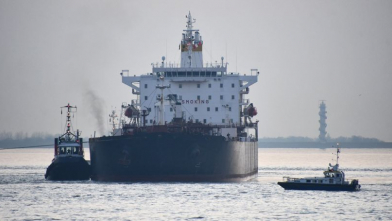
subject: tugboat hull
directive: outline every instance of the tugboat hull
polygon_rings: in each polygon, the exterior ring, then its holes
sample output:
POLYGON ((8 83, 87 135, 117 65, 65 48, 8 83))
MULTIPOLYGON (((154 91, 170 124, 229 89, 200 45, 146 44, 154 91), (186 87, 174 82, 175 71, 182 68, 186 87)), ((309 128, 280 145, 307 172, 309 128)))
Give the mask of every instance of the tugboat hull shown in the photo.
POLYGON ((287 190, 317 190, 336 191, 355 191, 360 189, 360 185, 358 184, 345 184, 347 185, 341 184, 313 184, 303 183, 283 182, 278 182, 278 184, 282 187, 287 190))
POLYGON ((90 150, 92 173, 92 180, 101 181, 163 181, 208 182, 235 181, 249 178, 249 176, 256 174, 258 170, 258 149, 256 141, 249 142, 231 141, 227 141, 223 136, 216 136, 200 135, 181 133, 166 134, 140 134, 132 136, 118 136, 95 138, 90 138, 89 144, 90 150))
POLYGON ((90 180, 90 166, 84 158, 80 157, 60 157, 55 159, 47 169, 45 176, 45 179, 50 180, 64 181, 69 180, 90 180))

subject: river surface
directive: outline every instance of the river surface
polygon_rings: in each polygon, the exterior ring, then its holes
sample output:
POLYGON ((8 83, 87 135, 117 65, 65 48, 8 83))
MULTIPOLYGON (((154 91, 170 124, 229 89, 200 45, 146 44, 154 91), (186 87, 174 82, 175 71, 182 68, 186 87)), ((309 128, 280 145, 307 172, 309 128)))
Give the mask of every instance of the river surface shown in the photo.
MULTIPOLYGON (((362 186, 360 191, 354 192, 304 191, 285 190, 276 184, 284 176, 300 177, 309 176, 320 176, 334 158, 335 149, 291 148, 259 148, 259 173, 249 181, 233 183, 109 183, 89 181, 67 182, 46 181, 43 176, 53 157, 53 150, 49 148, 28 149, 0 150, 0 220, 168 220, 360 220, 392 220, 392 149, 360 149, 342 148, 339 161, 340 168, 345 171, 347 178, 357 178, 362 186)), ((88 149, 86 149, 86 159, 89 159, 88 149)))

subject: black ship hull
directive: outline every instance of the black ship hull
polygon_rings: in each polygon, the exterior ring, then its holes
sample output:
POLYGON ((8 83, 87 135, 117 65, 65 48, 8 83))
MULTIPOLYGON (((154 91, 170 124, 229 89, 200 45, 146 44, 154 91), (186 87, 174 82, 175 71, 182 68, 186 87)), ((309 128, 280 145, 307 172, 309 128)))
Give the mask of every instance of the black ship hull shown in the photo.
POLYGON ((90 166, 84 158, 80 157, 73 157, 59 157, 54 160, 47 169, 45 176, 45 179, 50 180, 62 181, 73 180, 89 180, 90 178, 91 169, 90 166))
POLYGON ((282 187, 287 190, 317 190, 336 191, 355 191, 360 189, 360 185, 358 184, 321 184, 303 183, 283 182, 278 182, 278 184, 282 187))
POLYGON ((258 172, 258 149, 256 141, 246 142, 227 140, 221 136, 200 135, 183 133, 142 133, 132 136, 117 136, 94 138, 90 138, 89 144, 90 148, 92 175, 92 180, 101 181, 161 181, 210 182, 235 181, 237 180, 246 179, 258 172))

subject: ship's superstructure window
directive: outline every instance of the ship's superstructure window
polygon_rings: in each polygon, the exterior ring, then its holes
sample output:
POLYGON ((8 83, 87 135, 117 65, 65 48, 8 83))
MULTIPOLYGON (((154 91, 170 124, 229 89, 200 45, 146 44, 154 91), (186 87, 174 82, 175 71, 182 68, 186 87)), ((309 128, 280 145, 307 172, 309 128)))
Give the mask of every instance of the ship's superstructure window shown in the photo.
POLYGON ((144 88, 148 88, 148 84, 144 84, 144 88))
POLYGON ((221 83, 220 86, 220 88, 223 88, 223 83, 221 83))
POLYGON ((211 84, 208 84, 208 88, 211 88, 211 84))
POLYGON ((198 110, 198 108, 196 107, 194 109, 196 113, 198 110))
POLYGON ((215 107, 215 111, 217 112, 218 111, 218 107, 215 107))
POLYGON ((200 100, 200 95, 198 95, 197 98, 197 100, 200 100))
POLYGON ((179 88, 182 88, 182 84, 179 84, 179 88))
POLYGON ((197 88, 200 88, 200 84, 197 84, 197 88))
POLYGON ((235 99, 235 95, 232 95, 232 99, 234 100, 235 99))
POLYGON ((196 123, 199 123, 199 119, 196 119, 196 123))
POLYGON ((145 100, 148 100, 148 96, 145 96, 145 100))
POLYGON ((222 119, 222 123, 225 123, 225 119, 222 119))
POLYGON ((179 100, 182 100, 182 95, 179 95, 179 100))
POLYGON ((223 95, 220 95, 220 100, 223 100, 223 95))
POLYGON ((230 106, 229 109, 230 112, 232 110, 230 106))
POLYGON ((173 108, 170 108, 170 112, 173 112, 173 108))
POLYGON ((203 119, 203 123, 206 124, 207 122, 207 120, 205 119, 203 119))
POLYGON ((236 87, 235 86, 234 82, 233 84, 232 82, 232 88, 236 87))
POLYGON ((210 111, 210 107, 207 107, 207 111, 210 111))
POLYGON ((211 100, 212 98, 211 94, 210 96, 209 94, 208 99, 211 100))

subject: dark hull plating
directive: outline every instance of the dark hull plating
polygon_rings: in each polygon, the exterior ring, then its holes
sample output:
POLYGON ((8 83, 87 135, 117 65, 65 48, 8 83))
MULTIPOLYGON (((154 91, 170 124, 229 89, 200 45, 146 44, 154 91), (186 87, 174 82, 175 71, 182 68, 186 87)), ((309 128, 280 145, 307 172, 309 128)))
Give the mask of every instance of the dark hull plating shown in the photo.
POLYGON ((92 180, 101 181, 196 181, 231 181, 249 178, 249 176, 256 174, 258 169, 258 149, 256 141, 249 142, 231 141, 226 141, 224 137, 220 136, 215 136, 199 135, 183 133, 165 133, 161 134, 155 133, 146 134, 148 133, 131 136, 115 136, 109 137, 91 138, 89 142, 90 150, 92 174, 92 180))
POLYGON ((278 182, 279 185, 285 189, 292 190, 318 190, 337 191, 352 191, 359 190, 360 186, 361 185, 355 184, 346 185, 340 184, 320 184, 304 183, 300 183, 282 182, 278 182))
POLYGON ((91 171, 90 166, 84 158, 80 157, 60 157, 55 159, 47 169, 45 176, 46 180, 57 180, 61 181, 70 180, 89 180, 91 171))

